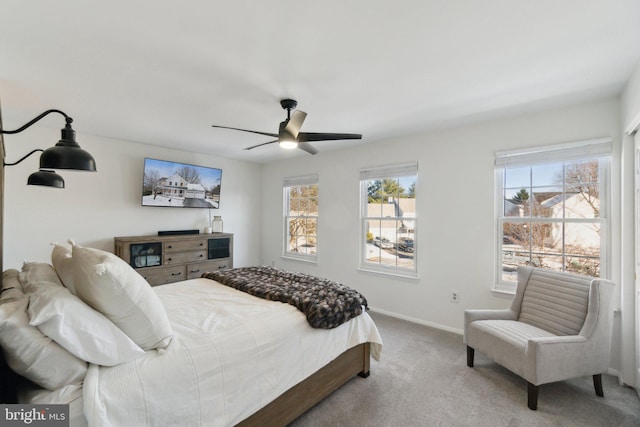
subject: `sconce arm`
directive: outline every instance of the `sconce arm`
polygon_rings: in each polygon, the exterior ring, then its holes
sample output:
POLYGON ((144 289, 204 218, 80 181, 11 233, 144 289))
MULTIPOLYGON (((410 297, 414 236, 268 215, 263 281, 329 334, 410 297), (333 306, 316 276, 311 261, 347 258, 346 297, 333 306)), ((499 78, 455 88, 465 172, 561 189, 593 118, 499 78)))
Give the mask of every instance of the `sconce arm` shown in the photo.
POLYGON ((29 157, 33 154, 37 152, 42 152, 45 150, 41 149, 34 149, 29 153, 27 154, 17 161, 12 163, 9 163, 3 162, 4 167, 5 166, 11 166, 16 165, 20 163, 29 157))
MULTIPOLYGON (((19 133, 28 128, 46 116, 52 113, 58 113, 64 116, 66 120, 67 125, 70 125, 73 121, 73 119, 60 110, 55 109, 51 109, 42 113, 21 127, 15 130, 6 130, 0 129, 0 133, 5 134, 15 134, 19 133)), ((33 153, 32 151, 27 157, 33 153)), ((18 163, 23 160, 22 158, 18 163)))

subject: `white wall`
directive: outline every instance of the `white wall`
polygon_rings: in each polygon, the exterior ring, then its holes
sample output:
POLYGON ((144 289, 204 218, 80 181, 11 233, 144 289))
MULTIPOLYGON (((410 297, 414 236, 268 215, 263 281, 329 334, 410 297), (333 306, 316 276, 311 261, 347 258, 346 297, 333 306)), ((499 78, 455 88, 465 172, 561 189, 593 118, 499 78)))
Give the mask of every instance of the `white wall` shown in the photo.
MULTIPOLYGON (((618 158, 620 150, 620 125, 619 98, 609 98, 572 107, 367 144, 347 150, 326 153, 265 165, 262 174, 262 263, 327 277, 358 289, 367 297, 372 307, 420 322, 459 331, 463 328, 463 309, 468 308, 496 308, 508 306, 510 299, 495 295, 490 290, 494 280, 494 151, 589 139, 607 136, 613 137, 618 158), (401 279, 358 271, 359 184, 359 169, 366 167, 414 161, 419 161, 418 196, 418 243, 419 247, 418 280, 401 279), (320 197, 318 253, 318 265, 281 259, 283 241, 282 180, 288 176, 304 175, 311 173, 319 173, 320 197), (451 289, 460 290, 461 303, 448 302, 451 289)), ((614 160, 614 214, 620 202, 619 166, 614 160)), ((612 221, 614 243, 620 240, 620 219, 615 217, 612 221)), ((614 279, 619 276, 619 267, 613 266, 614 279)), ((620 256, 620 251, 614 248, 612 257, 620 256)))
MULTIPOLYGON (((141 207, 143 159, 147 157, 221 168, 223 172, 222 181, 221 208, 211 210, 211 215, 223 215, 224 231, 234 233, 234 262, 236 266, 255 265, 259 260, 259 233, 260 193, 258 186, 261 165, 218 157, 81 134, 81 123, 74 123, 79 144, 93 155, 96 161, 98 172, 59 171, 67 184, 64 190, 26 185, 28 175, 37 170, 39 156, 35 155, 19 165, 5 168, 4 265, 4 269, 21 267, 23 260, 50 262, 51 242, 63 242, 72 237, 78 244, 113 251, 113 238, 117 236, 156 234, 158 230, 198 229, 202 232, 209 221, 209 209, 185 209, 150 207, 141 207)), ((8 162, 15 161, 33 148, 48 148, 60 139, 59 128, 46 128, 36 125, 20 134, 4 136, 8 162)))

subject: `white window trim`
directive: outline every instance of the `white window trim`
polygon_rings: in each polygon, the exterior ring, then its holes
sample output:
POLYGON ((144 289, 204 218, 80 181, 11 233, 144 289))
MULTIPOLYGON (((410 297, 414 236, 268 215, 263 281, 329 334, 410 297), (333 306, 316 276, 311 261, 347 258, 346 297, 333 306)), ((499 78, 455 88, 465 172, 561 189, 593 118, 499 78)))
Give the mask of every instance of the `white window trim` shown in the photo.
MULTIPOLYGON (((497 294, 515 294, 516 283, 502 281, 502 225, 505 220, 519 222, 520 218, 502 217, 503 207, 503 199, 504 170, 511 166, 528 166, 546 163, 598 158, 602 181, 601 186, 605 191, 605 196, 601 201, 601 207, 605 207, 605 217, 587 219, 583 222, 598 222, 602 224, 600 253, 601 265, 600 276, 604 279, 611 277, 611 259, 610 254, 611 240, 611 169, 612 139, 607 137, 581 141, 509 151, 495 152, 495 215, 495 229, 494 233, 496 245, 494 264, 494 284, 492 291, 497 294)), ((547 218, 535 218, 535 222, 567 222, 563 220, 547 218)), ((573 219, 569 222, 581 222, 581 219, 573 219)), ((531 218, 527 217, 521 221, 526 221, 531 218)))
POLYGON ((367 168, 360 171, 360 228, 358 245, 359 251, 359 264, 357 269, 363 272, 403 278, 414 279, 418 279, 418 255, 419 251, 418 234, 418 208, 416 203, 414 223, 414 260, 413 269, 372 263, 366 262, 366 252, 364 244, 366 240, 366 222, 365 218, 370 219, 374 217, 365 217, 368 205, 368 200, 364 195, 369 193, 366 184, 366 180, 378 179, 382 179, 391 177, 416 176, 415 192, 417 196, 418 192, 418 162, 393 165, 367 168))
MULTIPOLYGON (((283 179, 283 252, 280 258, 292 260, 318 264, 318 246, 316 246, 316 254, 302 254, 290 252, 288 250, 288 221, 287 221, 289 209, 289 196, 288 192, 290 187, 294 186, 309 185, 319 185, 319 178, 317 174, 309 175, 294 177, 288 177, 283 179)), ((319 228, 319 215, 314 218, 316 218, 316 242, 318 242, 319 228)))

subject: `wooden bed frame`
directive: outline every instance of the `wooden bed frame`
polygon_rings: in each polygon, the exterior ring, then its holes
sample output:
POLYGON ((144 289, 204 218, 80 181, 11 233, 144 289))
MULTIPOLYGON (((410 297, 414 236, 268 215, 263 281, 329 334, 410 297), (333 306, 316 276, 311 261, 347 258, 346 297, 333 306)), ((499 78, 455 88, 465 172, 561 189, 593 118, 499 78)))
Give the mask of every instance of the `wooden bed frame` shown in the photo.
POLYGON ((347 350, 331 362, 281 395, 276 399, 237 425, 241 427, 282 427, 291 422, 357 375, 365 378, 369 376, 370 370, 370 343, 364 343, 347 350))
MULTIPOLYGON (((293 421, 333 392, 357 375, 365 378, 369 376, 370 370, 370 343, 364 343, 349 349, 306 379, 285 392, 269 404, 237 425, 243 427, 282 427, 293 421)), ((17 389, 21 381, 27 381, 11 371, 5 361, 1 356, 0 365, 1 403, 17 403, 17 389)))

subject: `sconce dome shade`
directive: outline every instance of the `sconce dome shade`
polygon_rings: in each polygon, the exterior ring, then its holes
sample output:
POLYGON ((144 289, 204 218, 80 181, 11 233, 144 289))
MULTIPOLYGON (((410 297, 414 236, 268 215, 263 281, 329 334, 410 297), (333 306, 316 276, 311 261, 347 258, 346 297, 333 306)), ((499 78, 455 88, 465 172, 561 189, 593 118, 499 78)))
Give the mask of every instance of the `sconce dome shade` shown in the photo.
POLYGON ((63 178, 59 175, 53 171, 49 170, 42 170, 32 173, 28 178, 27 184, 30 185, 46 186, 58 188, 65 188, 65 184, 63 178))
POLYGON ((59 142, 56 146, 47 149, 40 155, 40 168, 55 169, 69 169, 87 171, 96 171, 96 166, 94 158, 87 152, 79 147, 77 143, 73 143, 77 146, 61 146, 59 142))
POLYGON ((58 142, 54 147, 48 148, 40 155, 40 169, 69 169, 94 172, 96 171, 96 163, 92 155, 82 149, 76 141, 76 131, 74 131, 69 120, 67 120, 67 125, 61 129, 62 136, 58 142))
POLYGON ((75 132, 71 127, 69 123, 62 131, 62 138, 56 145, 45 150, 40 157, 40 169, 67 169, 87 171, 96 171, 96 166, 94 158, 86 151, 80 148, 79 144, 75 140, 75 132))

